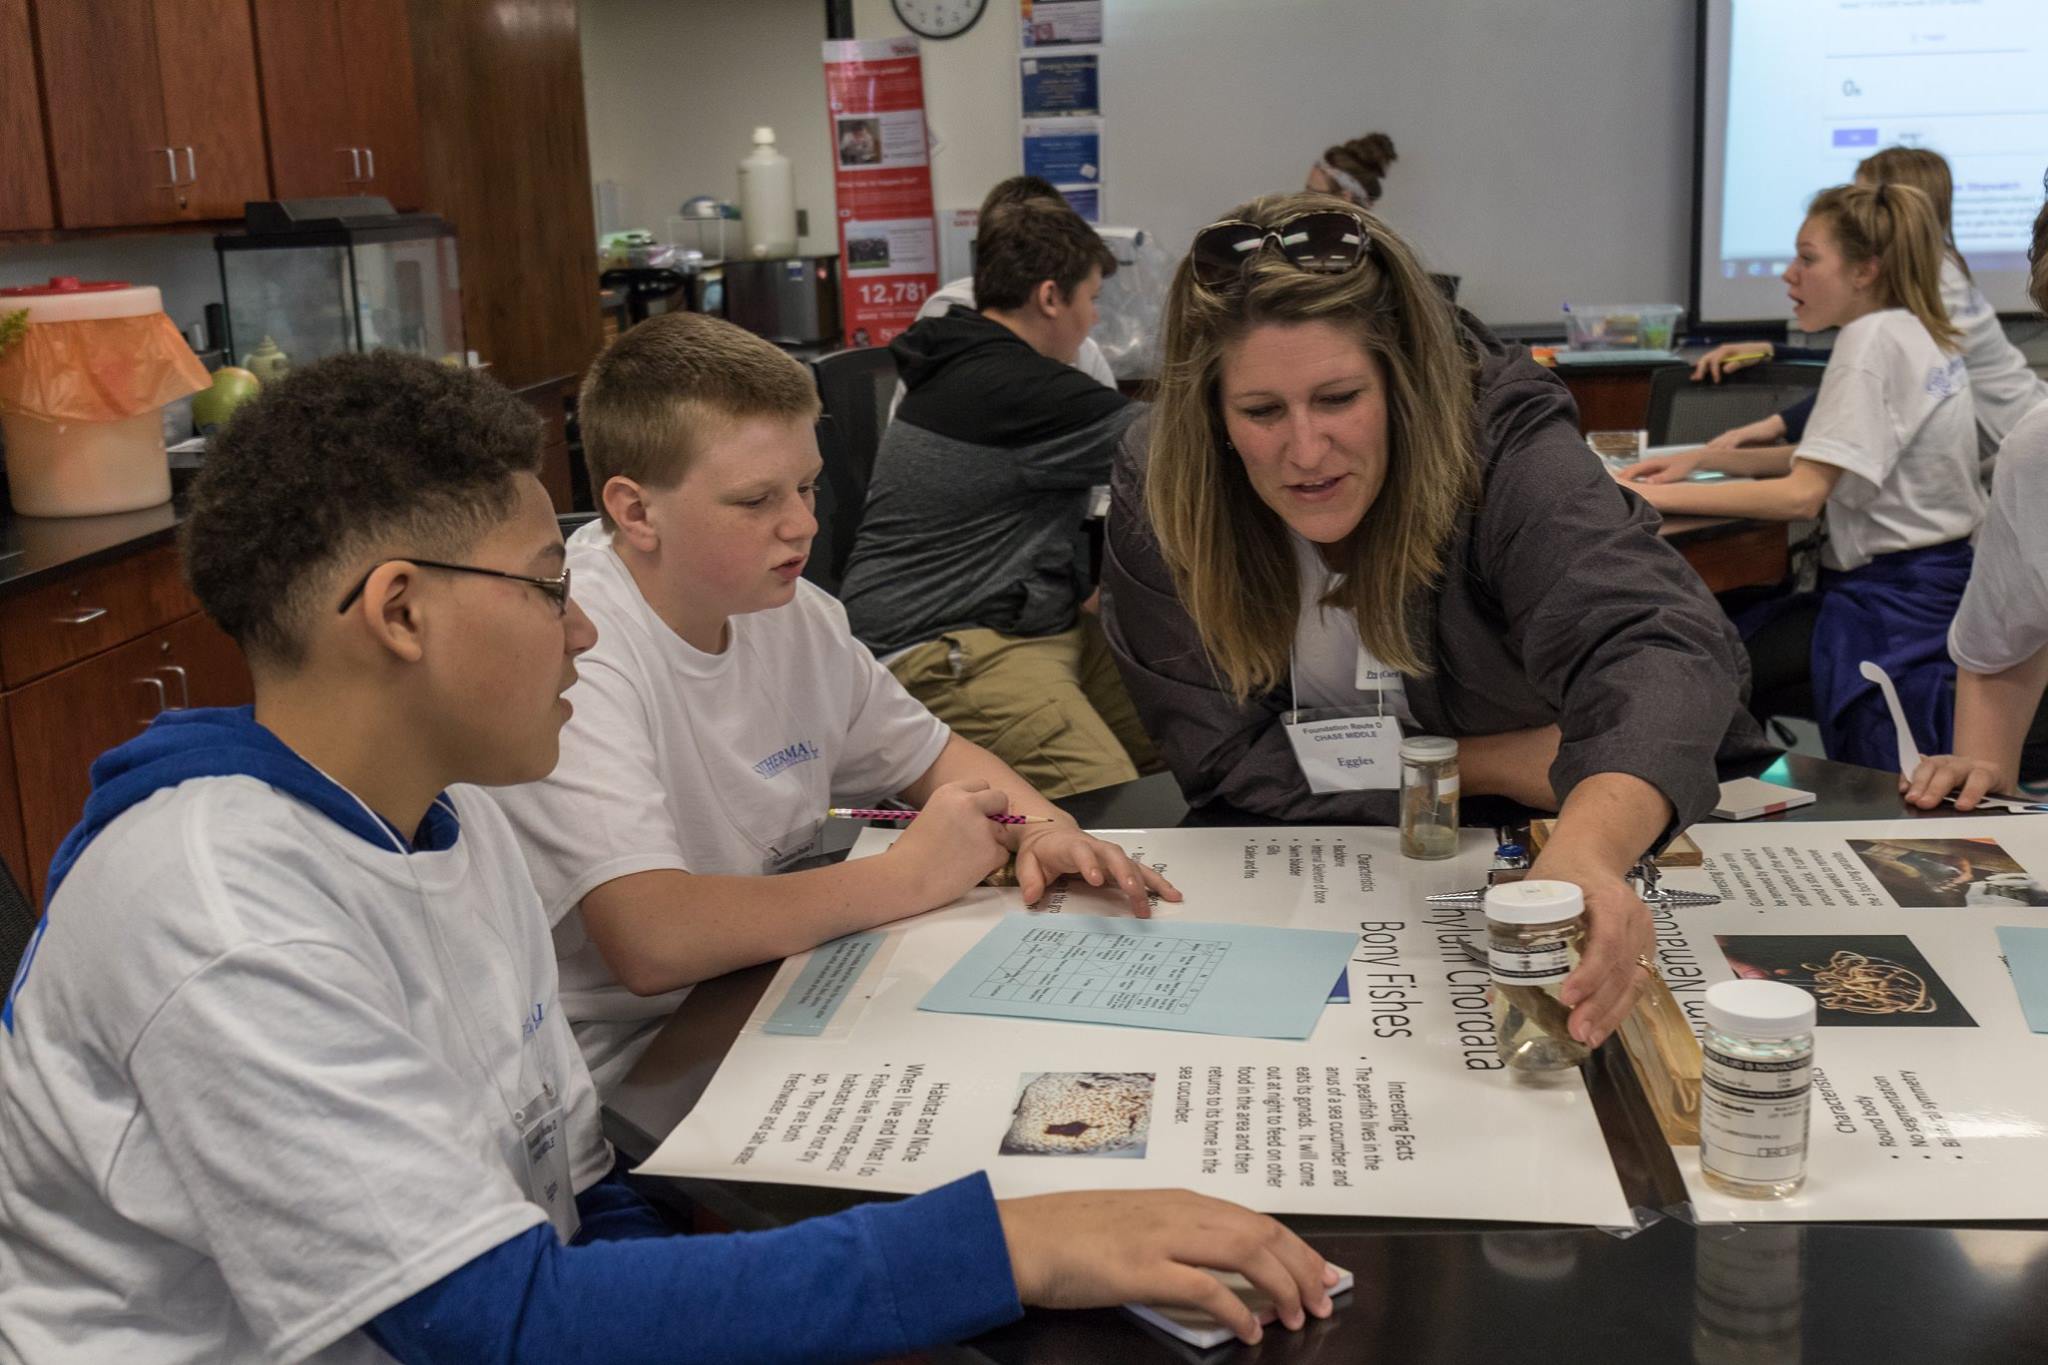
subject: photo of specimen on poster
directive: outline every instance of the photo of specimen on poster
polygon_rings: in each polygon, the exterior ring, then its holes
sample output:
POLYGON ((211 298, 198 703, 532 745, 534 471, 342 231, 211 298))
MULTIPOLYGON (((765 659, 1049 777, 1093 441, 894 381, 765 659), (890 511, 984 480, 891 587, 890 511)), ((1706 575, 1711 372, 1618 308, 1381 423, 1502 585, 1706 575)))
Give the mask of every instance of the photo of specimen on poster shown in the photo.
POLYGON ((1665 873, 1666 887, 1718 893, 1717 906, 1652 908, 1659 969, 1698 1030, 1707 987, 1735 978, 1784 981, 1812 995, 1817 1006, 1807 1183, 1784 1199, 1752 1201, 1722 1195, 1699 1182, 1696 1148, 1673 1148, 1701 1222, 2048 1218, 2048 1034, 2032 1033, 2000 947, 2001 926, 2048 926, 2048 908, 2039 904, 2034 874, 2048 868, 2048 814, 1841 824, 1799 821, 1694 827, 1705 865, 1665 873))
POLYGON ((1847 845, 1901 906, 1936 907, 1990 904, 2048 905, 2048 893, 1992 838, 1901 838, 1897 839, 1850 839, 1847 845))
POLYGON ((1737 978, 1774 980, 1795 986, 1816 997, 1817 1026, 1893 1026, 1976 1027, 1973 1020, 1905 935, 1718 935, 1715 940, 1737 978))

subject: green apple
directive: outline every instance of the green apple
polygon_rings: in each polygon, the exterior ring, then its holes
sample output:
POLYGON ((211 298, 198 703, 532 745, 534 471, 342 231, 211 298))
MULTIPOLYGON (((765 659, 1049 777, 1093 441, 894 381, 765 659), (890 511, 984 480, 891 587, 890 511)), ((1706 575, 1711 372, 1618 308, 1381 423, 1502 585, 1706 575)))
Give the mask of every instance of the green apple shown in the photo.
POLYGON ((214 372, 212 386, 196 394, 193 400, 193 416, 195 427, 203 433, 225 422, 241 404, 254 396, 262 386, 256 376, 244 368, 229 366, 214 372))

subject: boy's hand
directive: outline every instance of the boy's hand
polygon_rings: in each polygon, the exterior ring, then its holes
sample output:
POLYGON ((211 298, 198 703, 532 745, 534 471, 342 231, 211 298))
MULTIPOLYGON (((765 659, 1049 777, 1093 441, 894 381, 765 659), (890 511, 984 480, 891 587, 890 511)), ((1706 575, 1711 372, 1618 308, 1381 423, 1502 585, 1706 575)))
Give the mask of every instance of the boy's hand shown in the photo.
POLYGON ((949 904, 1005 864, 1010 853, 1001 835, 1008 827, 987 818, 1008 809, 1007 794, 978 779, 948 783, 936 788, 890 851, 908 861, 924 909, 949 904))
POLYGON ((1035 905, 1050 884, 1064 874, 1077 873, 1093 887, 1113 883, 1122 890, 1135 917, 1150 917, 1149 891, 1168 901, 1181 901, 1182 895, 1161 873, 1132 859, 1119 845, 1092 836, 1064 817, 1054 824, 1017 826, 1016 862, 1019 886, 1027 905, 1035 905))
POLYGON ((1195 1308, 1210 1313, 1249 1345, 1261 1340, 1261 1326, 1239 1298, 1203 1269, 1237 1271, 1272 1298, 1278 1319, 1291 1330, 1301 1327, 1309 1314, 1326 1319, 1332 1310, 1328 1287, 1338 1276, 1320 1255, 1274 1219, 1219 1200, 1178 1190, 1057 1194, 1003 1201, 997 1205, 1020 1298, 1025 1304, 1057 1308, 1103 1307, 1132 1302, 1195 1308))
POLYGON ((1683 481, 1698 467, 1705 453, 1703 449, 1668 455, 1654 456, 1616 471, 1614 476, 1618 481, 1631 486, 1643 483, 1653 484, 1683 481))
POLYGON ((1772 358, 1775 350, 1773 343, 1764 341, 1722 343, 1699 358, 1690 377, 1696 382, 1706 378, 1718 383, 1723 375, 1772 358))

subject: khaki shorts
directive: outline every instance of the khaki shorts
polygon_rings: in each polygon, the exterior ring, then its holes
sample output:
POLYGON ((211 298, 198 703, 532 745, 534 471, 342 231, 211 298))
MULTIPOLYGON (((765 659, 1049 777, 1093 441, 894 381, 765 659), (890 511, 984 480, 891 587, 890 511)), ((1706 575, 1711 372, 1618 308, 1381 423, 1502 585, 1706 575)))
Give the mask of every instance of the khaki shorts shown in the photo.
POLYGON ((1084 615, 1074 629, 1044 637, 1010 637, 985 629, 956 630, 905 652, 889 668, 908 690, 957 733, 1000 756, 1046 796, 1055 798, 1126 781, 1161 767, 1157 751, 1139 723, 1096 617, 1084 615))

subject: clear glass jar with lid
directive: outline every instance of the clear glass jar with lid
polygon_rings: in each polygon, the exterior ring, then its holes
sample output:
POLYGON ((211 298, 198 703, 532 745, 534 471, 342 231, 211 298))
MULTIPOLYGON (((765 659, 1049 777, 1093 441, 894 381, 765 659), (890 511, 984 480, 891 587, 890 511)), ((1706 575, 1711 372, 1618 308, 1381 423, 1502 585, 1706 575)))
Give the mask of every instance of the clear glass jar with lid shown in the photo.
POLYGON ((1700 1163, 1705 1183, 1724 1194, 1753 1199, 1781 1198, 1799 1189, 1806 1177, 1816 1005, 1812 996, 1787 982, 1739 980, 1717 983, 1705 992, 1700 1123, 1700 1163))
POLYGON ((1570 1009, 1558 998, 1558 990, 1578 962, 1583 935, 1584 895, 1576 884, 1552 880, 1525 880, 1488 887, 1484 901, 1498 1056, 1511 1068, 1527 1071, 1560 1070, 1578 1065, 1588 1054, 1588 1048, 1569 1034, 1570 1009))
POLYGON ((1459 839, 1459 774, 1457 741, 1441 736, 1413 736, 1402 739, 1399 751, 1402 768, 1400 804, 1400 836, 1403 855, 1415 859, 1443 859, 1456 855, 1459 839))

